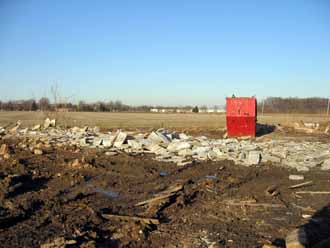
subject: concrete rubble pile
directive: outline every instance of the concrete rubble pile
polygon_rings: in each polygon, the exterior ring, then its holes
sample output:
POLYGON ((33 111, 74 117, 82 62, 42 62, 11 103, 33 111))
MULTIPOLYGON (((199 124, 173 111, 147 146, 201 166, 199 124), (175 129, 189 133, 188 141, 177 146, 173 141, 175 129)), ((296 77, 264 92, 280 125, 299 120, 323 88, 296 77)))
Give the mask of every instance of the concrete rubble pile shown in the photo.
MULTIPOLYGON (((122 152, 138 154, 145 153, 150 153, 155 154, 154 159, 158 161, 175 163, 179 166, 183 166, 201 161, 213 161, 230 160, 237 164, 248 166, 264 163, 270 163, 297 169, 299 171, 308 171, 312 168, 316 167, 322 170, 330 170, 330 144, 318 142, 299 142, 284 140, 275 140, 259 142, 250 140, 226 139, 210 139, 204 136, 194 137, 181 133, 169 132, 164 129, 160 129, 149 134, 126 132, 119 130, 115 132, 102 133, 97 127, 93 128, 87 127, 82 128, 76 127, 68 129, 55 128, 55 122, 48 119, 43 126, 37 125, 31 129, 21 129, 18 127, 14 135, 29 139, 39 139, 50 145, 58 146, 73 145, 80 147, 99 148, 105 149, 107 155, 114 155, 122 152)), ((3 137, 14 134, 6 134, 6 130, 0 128, 0 133, 3 137)), ((38 150, 37 154, 42 154, 38 150)))

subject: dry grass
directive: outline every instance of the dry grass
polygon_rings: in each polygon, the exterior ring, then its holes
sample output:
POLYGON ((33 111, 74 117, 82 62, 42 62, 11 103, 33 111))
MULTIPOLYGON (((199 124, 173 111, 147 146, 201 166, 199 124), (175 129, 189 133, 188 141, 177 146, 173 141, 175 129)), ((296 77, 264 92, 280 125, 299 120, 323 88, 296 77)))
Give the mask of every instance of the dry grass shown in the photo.
MULTIPOLYGON (((177 128, 180 129, 213 129, 224 128, 226 123, 224 114, 171 114, 149 113, 101 113, 79 112, 71 112, 67 113, 56 113, 59 123, 63 125, 74 126, 98 126, 104 129, 122 128, 123 129, 154 129, 163 127, 173 129, 177 128)), ((323 122, 330 121, 329 117, 318 115, 304 114, 296 114, 292 115, 286 114, 268 114, 263 116, 259 116, 257 120, 261 123, 274 124, 278 123, 283 125, 302 120, 306 122, 323 122)), ((14 112, 0 112, 0 126, 4 126, 15 123, 18 119, 22 121, 23 126, 30 126, 42 123, 46 116, 43 112, 20 112, 16 111, 14 112)))

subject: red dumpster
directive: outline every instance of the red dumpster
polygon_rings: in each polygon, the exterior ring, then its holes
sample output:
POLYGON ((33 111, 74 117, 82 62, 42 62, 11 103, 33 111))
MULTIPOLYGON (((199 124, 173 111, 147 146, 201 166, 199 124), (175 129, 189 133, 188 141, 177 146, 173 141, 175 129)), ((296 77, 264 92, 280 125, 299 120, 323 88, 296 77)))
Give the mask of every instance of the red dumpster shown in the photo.
POLYGON ((226 98, 226 112, 227 132, 229 137, 250 136, 255 136, 256 132, 256 119, 257 115, 256 106, 256 98, 252 97, 232 97, 230 98, 226 98))

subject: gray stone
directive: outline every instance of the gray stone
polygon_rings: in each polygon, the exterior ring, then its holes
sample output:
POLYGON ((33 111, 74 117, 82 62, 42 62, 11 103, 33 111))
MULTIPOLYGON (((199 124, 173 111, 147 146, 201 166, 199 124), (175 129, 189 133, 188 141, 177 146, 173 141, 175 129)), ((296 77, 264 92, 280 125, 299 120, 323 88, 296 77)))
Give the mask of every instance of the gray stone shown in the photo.
POLYGON ((6 130, 2 127, 0 127, 0 135, 5 135, 6 134, 6 130))
POLYGON ((107 137, 103 138, 103 143, 101 144, 105 147, 112 147, 115 139, 117 137, 113 136, 105 136, 107 137))
POLYGON ((136 140, 130 139, 132 140, 128 140, 128 145, 132 148, 136 150, 138 150, 142 149, 142 144, 136 140))
POLYGON ((190 143, 186 142, 172 142, 167 146, 167 150, 171 152, 177 152, 183 149, 190 149, 192 145, 190 143))
POLYGON ((40 124, 36 125, 32 128, 32 131, 35 131, 40 130, 41 126, 40 124))
POLYGON ((34 149, 34 154, 38 155, 42 155, 43 153, 44 152, 40 149, 34 149))
POLYGON ((292 180, 304 180, 304 176, 302 175, 289 175, 289 179, 292 180))
POLYGON ((247 160, 247 164, 250 165, 258 165, 261 161, 262 158, 261 153, 260 151, 250 151, 248 154, 247 160))
POLYGON ((178 151, 178 155, 181 156, 185 157, 188 156, 192 156, 193 154, 192 150, 190 149, 183 149, 178 151))
POLYGON ((321 166, 321 170, 330 170, 330 159, 328 159, 324 161, 321 166))
POLYGON ((156 132, 152 132, 148 137, 149 140, 153 143, 159 144, 161 143, 165 144, 169 144, 171 140, 169 140, 171 139, 164 134, 159 131, 156 132))
POLYGON ((126 140, 127 136, 127 134, 123 132, 119 132, 114 143, 114 147, 120 148, 126 140))
POLYGON ((46 118, 44 122, 44 126, 43 124, 44 128, 46 128, 50 127, 51 123, 51 120, 48 118, 46 118))

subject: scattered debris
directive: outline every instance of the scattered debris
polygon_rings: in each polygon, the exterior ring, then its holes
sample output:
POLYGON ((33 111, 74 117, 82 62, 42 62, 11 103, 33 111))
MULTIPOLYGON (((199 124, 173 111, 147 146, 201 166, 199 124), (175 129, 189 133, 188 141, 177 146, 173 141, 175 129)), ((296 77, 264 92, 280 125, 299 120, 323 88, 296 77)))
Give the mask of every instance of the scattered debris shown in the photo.
POLYGON ((43 153, 44 152, 40 149, 34 149, 34 154, 37 155, 42 155, 43 153))
POLYGON ((57 238, 52 241, 51 242, 40 245, 40 248, 62 248, 67 246, 65 245, 73 245, 77 243, 75 240, 65 240, 65 238, 63 237, 59 237, 61 238, 57 238))
MULTIPOLYGON (((51 121, 48 117, 44 123, 45 129, 41 130, 39 125, 33 127, 33 130, 24 129, 20 129, 20 121, 16 126, 16 131, 15 135, 29 139, 32 141, 38 139, 42 138, 44 142, 58 146, 65 145, 72 145, 80 147, 97 147, 106 149, 105 154, 111 156, 118 154, 118 152, 124 152, 132 154, 155 153, 154 159, 158 161, 169 162, 175 163, 179 166, 186 166, 199 161, 214 161, 231 160, 236 164, 248 166, 258 165, 263 163, 270 162, 275 165, 294 168, 298 171, 305 172, 318 167, 322 170, 330 170, 330 144, 318 142, 304 142, 280 140, 274 140, 256 141, 249 139, 245 140, 232 138, 224 139, 210 139, 204 136, 195 137, 182 133, 178 134, 174 132, 171 133, 164 129, 159 129, 148 134, 120 131, 105 133, 101 133, 99 127, 90 128, 86 127, 82 128, 76 127, 69 129, 54 128, 56 123, 55 119, 51 121)), ((315 128, 319 126, 307 124, 307 126, 297 123, 305 128, 310 127, 315 128)), ((294 175, 289 180, 297 180, 294 175)))
POLYGON ((304 180, 304 176, 302 175, 289 175, 289 179, 292 180, 304 180))
POLYGON ((299 194, 312 194, 310 195, 317 194, 330 194, 330 191, 299 191, 294 193, 299 194))
POLYGON ((170 187, 166 190, 158 194, 157 195, 157 196, 151 199, 137 203, 135 206, 141 206, 152 203, 161 201, 162 200, 166 199, 176 194, 177 192, 182 190, 183 189, 183 185, 175 185, 171 187, 170 187))
POLYGON ((4 156, 4 155, 8 154, 9 151, 8 146, 7 144, 2 144, 0 148, 0 155, 4 156))
POLYGON ((308 181, 303 183, 302 183, 290 186, 291 187, 287 187, 290 189, 294 189, 302 187, 309 186, 313 185, 313 181, 308 181))
POLYGON ((151 225, 149 224, 158 225, 160 223, 158 219, 148 218, 139 217, 133 216, 126 216, 118 215, 106 214, 102 214, 101 216, 106 219, 110 220, 115 219, 117 219, 125 221, 132 221, 137 222, 135 221, 142 222, 140 223, 151 225))

